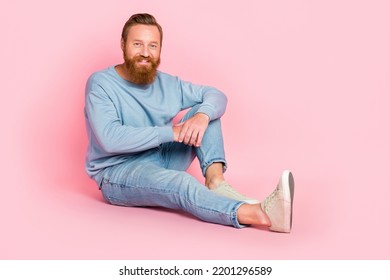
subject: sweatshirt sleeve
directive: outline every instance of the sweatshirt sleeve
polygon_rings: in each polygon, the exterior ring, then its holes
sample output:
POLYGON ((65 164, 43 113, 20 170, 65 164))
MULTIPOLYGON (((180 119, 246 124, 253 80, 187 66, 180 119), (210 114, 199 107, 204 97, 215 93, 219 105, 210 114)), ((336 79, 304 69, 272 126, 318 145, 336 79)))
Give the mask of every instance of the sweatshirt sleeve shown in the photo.
POLYGON ((218 118, 222 117, 225 112, 227 104, 227 98, 225 94, 219 90, 215 88, 210 86, 198 85, 183 81, 180 80, 178 84, 179 84, 179 90, 182 95, 182 99, 183 109, 185 109, 193 106, 196 104, 200 104, 198 112, 203 113, 209 116, 210 120, 214 120, 218 118))
POLYGON ((103 150, 106 153, 112 154, 135 153, 159 146, 161 143, 173 141, 173 132, 172 127, 135 127, 124 125, 121 122, 114 103, 104 89, 104 88, 90 79, 87 84, 86 92, 85 111, 87 124, 95 141, 95 148, 103 150))

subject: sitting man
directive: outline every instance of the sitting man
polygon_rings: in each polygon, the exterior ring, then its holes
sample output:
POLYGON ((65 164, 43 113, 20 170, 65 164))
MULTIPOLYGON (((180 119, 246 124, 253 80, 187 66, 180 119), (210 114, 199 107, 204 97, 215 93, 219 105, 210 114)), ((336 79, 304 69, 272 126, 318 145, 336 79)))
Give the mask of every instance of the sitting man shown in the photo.
POLYGON ((157 70, 159 66, 163 35, 162 29, 153 16, 146 14, 135 14, 125 23, 122 33, 121 46, 125 62, 92 74, 86 85, 85 114, 89 143, 86 161, 87 174, 96 181, 106 201, 114 205, 129 206, 158 206, 173 209, 182 209, 204 221, 242 228, 249 225, 261 225, 278 232, 290 232, 291 228, 294 185, 291 171, 284 171, 274 192, 262 201, 248 198, 235 190, 224 179, 226 164, 220 119, 226 110, 227 98, 223 93, 212 87, 193 84, 157 70), (199 160, 201 169, 205 179, 204 185, 186 171, 196 156, 199 160), (173 124, 173 120, 178 113, 184 109, 189 109, 179 124, 173 124))

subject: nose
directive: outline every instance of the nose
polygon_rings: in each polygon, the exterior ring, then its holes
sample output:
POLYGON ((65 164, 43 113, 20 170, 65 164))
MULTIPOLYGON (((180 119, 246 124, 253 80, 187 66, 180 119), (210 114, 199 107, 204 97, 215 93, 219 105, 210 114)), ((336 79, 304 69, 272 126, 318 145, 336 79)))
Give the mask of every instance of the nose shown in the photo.
POLYGON ((140 55, 142 55, 144 57, 148 57, 150 56, 150 52, 147 46, 143 46, 141 50, 140 51, 140 55))

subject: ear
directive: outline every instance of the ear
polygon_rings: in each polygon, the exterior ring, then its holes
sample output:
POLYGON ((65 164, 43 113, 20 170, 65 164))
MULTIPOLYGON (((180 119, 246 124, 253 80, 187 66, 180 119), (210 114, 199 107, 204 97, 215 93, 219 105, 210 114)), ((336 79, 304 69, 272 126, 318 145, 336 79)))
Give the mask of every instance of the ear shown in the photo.
POLYGON ((125 49, 125 43, 123 39, 121 39, 121 48, 123 52, 125 49))

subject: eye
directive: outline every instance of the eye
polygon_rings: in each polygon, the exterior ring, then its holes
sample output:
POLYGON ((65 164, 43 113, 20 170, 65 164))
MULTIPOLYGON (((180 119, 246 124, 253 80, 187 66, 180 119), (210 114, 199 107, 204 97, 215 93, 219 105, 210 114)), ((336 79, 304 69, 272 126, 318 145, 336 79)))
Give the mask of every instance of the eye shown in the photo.
POLYGON ((139 42, 134 42, 133 45, 135 47, 140 47, 143 45, 139 42))
POLYGON ((158 47, 158 45, 156 44, 151 44, 150 47, 152 49, 157 49, 158 47))

